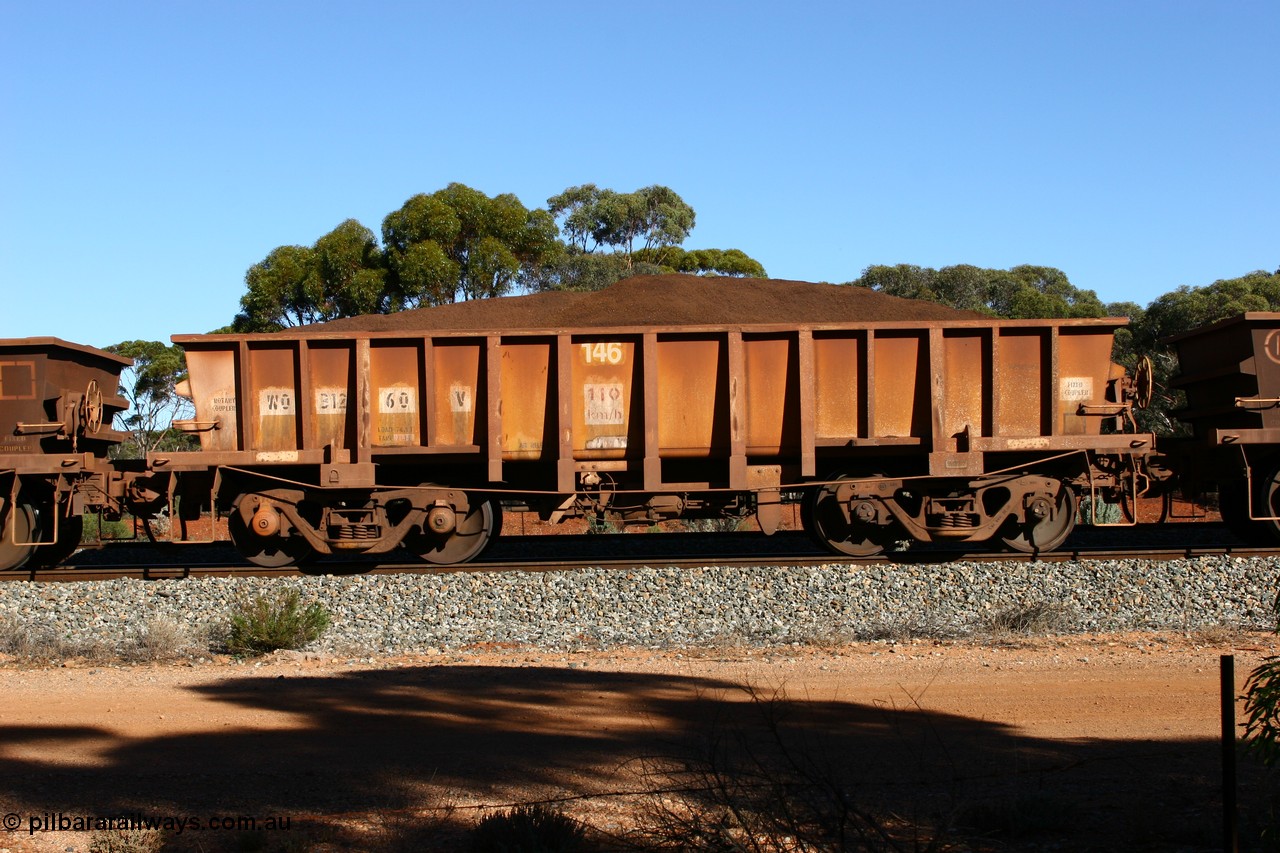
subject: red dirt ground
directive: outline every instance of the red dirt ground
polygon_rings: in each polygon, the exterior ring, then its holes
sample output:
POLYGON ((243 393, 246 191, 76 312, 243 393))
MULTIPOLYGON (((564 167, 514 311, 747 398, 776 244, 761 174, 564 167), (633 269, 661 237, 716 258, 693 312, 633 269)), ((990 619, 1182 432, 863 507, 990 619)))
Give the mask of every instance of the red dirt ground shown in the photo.
MULTIPOLYGON (((14 852, 87 850, 85 832, 27 832, 31 822, 71 815, 224 816, 289 817, 291 827, 257 838, 267 849, 318 850, 450 849, 488 806, 555 798, 573 815, 614 834, 633 824, 641 797, 621 795, 659 784, 643 775, 645 757, 686 753, 716 737, 723 743, 760 743, 764 709, 780 710, 788 741, 845 776, 854 801, 906 820, 946 815, 966 823, 975 850, 1214 850, 1219 836, 1219 654, 1236 654, 1236 691, 1263 654, 1277 652, 1274 636, 1221 634, 1064 637, 984 645, 924 641, 813 648, 557 653, 495 647, 383 660, 322 659, 286 652, 256 664, 220 659, 197 665, 118 666, 78 662, 47 669, 0 665, 0 769, 4 806, 19 828, 0 837, 0 847, 14 852), (788 698, 782 705, 749 701, 751 692, 788 698)), ((172 839, 177 850, 250 850, 242 832, 207 830, 172 839)), ((1257 821, 1262 777, 1249 771, 1241 788, 1247 821, 1257 821)))

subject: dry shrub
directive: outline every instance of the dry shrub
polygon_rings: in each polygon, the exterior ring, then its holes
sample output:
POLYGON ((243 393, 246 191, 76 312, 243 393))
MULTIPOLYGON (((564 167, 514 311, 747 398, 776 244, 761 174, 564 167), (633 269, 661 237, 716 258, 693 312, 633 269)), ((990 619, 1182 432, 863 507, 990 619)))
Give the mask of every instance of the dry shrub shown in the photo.
POLYGON ((762 715, 763 731, 753 736, 736 727, 716 728, 696 747, 682 755, 648 758, 639 763, 642 782, 648 793, 640 802, 636 828, 626 837, 632 849, 647 851, 731 851, 745 853, 800 853, 804 851, 927 851, 944 849, 942 829, 911 824, 901 818, 879 814, 857 798, 851 780, 826 760, 827 751, 818 743, 797 743, 784 729, 783 720, 790 705, 777 697, 765 697, 751 692, 752 707, 762 715))
POLYGON ((518 806, 510 810, 488 815, 476 826, 471 835, 470 853, 585 853, 588 849, 585 838, 585 828, 575 820, 545 805, 534 804, 518 806))
POLYGON ((993 837, 1006 840, 1023 839, 1033 836, 1068 832, 1079 818, 1077 805, 1067 798, 1032 790, 1013 794, 1006 798, 973 803, 962 809, 955 819, 957 823, 983 837, 993 837))
POLYGON ((988 615, 982 621, 982 628, 988 633, 997 635, 1006 634, 1018 634, 1025 635, 1059 633, 1071 628, 1072 609, 1058 602, 1041 601, 1027 604, 1013 605, 999 609, 988 615))
POLYGON ((745 523, 745 519, 740 517, 723 516, 712 518, 693 518, 681 519, 681 525, 688 533, 731 533, 740 531, 745 523))
POLYGON ((102 646, 76 642, 60 635, 49 627, 20 620, 0 622, 0 652, 21 660, 34 663, 47 663, 74 657, 100 658, 104 656, 102 646))
POLYGON ((91 836, 88 847, 89 853, 156 853, 161 850, 165 842, 165 835, 158 830, 142 829, 112 829, 95 831, 91 836))
POLYGON ((1196 645, 1215 647, 1229 646, 1239 643, 1247 637, 1248 633, 1241 626, 1222 623, 1217 624, 1201 626, 1191 630, 1186 635, 1196 645))
POLYGON ((196 650, 195 644, 186 627, 172 619, 165 617, 152 617, 145 621, 142 629, 129 646, 122 650, 122 656, 125 660, 141 662, 156 662, 172 660, 182 657, 196 650))

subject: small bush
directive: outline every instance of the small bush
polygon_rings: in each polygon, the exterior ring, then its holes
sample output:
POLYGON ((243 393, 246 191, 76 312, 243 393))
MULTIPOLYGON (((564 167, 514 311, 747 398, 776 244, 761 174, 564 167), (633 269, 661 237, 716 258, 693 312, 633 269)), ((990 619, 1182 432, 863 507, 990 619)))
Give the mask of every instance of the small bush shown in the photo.
POLYGON ((1079 516, 1081 523, 1091 525, 1111 525, 1121 523, 1123 519, 1123 511, 1119 503, 1109 503, 1099 499, 1095 503, 1089 498, 1084 498, 1080 501, 1079 516))
POLYGON ((1008 839, 1024 839, 1029 836, 1057 835, 1069 831, 1079 818, 1077 805, 1069 799, 1034 791, 1025 791, 1006 798, 975 803, 961 809, 956 818, 957 823, 982 835, 1008 839))
POLYGON ((227 650, 233 654, 260 655, 283 649, 298 649, 318 639, 330 625, 330 613, 317 602, 302 608, 300 594, 295 590, 279 591, 271 601, 260 595, 240 602, 230 617, 229 631, 226 642, 227 650))
POLYGON ((763 732, 752 732, 738 727, 740 721, 714 727, 700 743, 673 756, 645 758, 639 763, 640 783, 648 792, 640 802, 635 826, 624 837, 629 849, 640 851, 716 851, 720 853, 773 853, 777 851, 863 851, 875 853, 912 849, 909 842, 899 845, 898 836, 916 839, 915 849, 944 849, 942 829, 878 813, 859 801, 849 769, 829 763, 823 744, 804 737, 803 727, 784 726, 784 720, 793 717, 796 707, 779 696, 767 697, 751 691, 752 710, 762 714, 763 732))
POLYGON ((580 823, 544 805, 536 804, 529 806, 521 806, 485 817, 475 828, 471 836, 471 853, 575 853, 586 850, 585 829, 580 823))
POLYGON ((702 518, 682 519, 682 525, 689 533, 729 533, 736 532, 741 529, 745 519, 734 517, 721 517, 719 518, 702 518))
POLYGON ((105 543, 119 541, 135 541, 145 536, 138 523, 130 515, 114 520, 86 514, 82 539, 83 543, 105 543))
POLYGON ((996 634, 1040 634, 1060 632, 1069 629, 1071 612, 1067 606, 1053 602, 1042 601, 1024 605, 1014 605, 999 609, 986 617, 983 621, 983 626, 988 632, 996 634))
POLYGON ((587 526, 585 532, 590 535, 601 535, 616 534, 621 532, 622 526, 617 522, 602 516, 594 515, 588 515, 586 518, 587 526))
POLYGON ((8 654, 21 660, 38 663, 45 663, 82 655, 92 655, 97 649, 77 644, 67 638, 60 636, 47 626, 33 624, 23 621, 0 621, 0 653, 8 654))
POLYGON ((164 834, 156 830, 138 829, 114 829, 96 831, 91 835, 88 846, 89 853, 155 853, 161 849, 165 841, 164 834))
POLYGON ((186 628, 175 620, 165 617, 152 617, 145 622, 140 633, 134 639, 131 645, 122 651, 122 657, 130 661, 153 662, 177 659, 193 649, 194 643, 186 628))
POLYGON ((1249 675, 1245 685, 1245 708, 1247 719, 1245 726, 1245 736, 1248 747, 1269 767, 1280 763, 1280 656, 1267 656, 1249 675))
MULTIPOLYGON (((1247 720, 1245 726, 1245 738, 1247 747, 1269 767, 1280 765, 1280 656, 1271 655, 1263 658, 1260 664, 1251 672, 1246 681, 1244 697, 1247 720)), ((1280 634, 1280 594, 1277 594, 1273 606, 1278 618, 1277 631, 1280 634)))

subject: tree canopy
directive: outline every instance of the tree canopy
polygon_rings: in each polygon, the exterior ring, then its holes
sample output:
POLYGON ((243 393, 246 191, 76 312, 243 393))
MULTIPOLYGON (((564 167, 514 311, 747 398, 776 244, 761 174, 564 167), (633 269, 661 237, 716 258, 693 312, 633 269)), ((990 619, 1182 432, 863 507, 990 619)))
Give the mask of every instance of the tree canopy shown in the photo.
POLYGON ((1148 306, 1136 326, 1136 334, 1140 346, 1155 347, 1161 339, 1249 311, 1280 311, 1280 269, 1273 273, 1255 271, 1236 278, 1219 280, 1202 287, 1181 286, 1159 297, 1148 306))
POLYGON ((657 184, 628 193, 599 188, 594 184, 582 184, 548 199, 548 209, 564 235, 564 253, 556 260, 545 265, 529 283, 531 290, 598 290, 631 275, 679 272, 700 275, 765 277, 764 267, 741 250, 708 248, 687 250, 681 247, 695 226, 696 212, 674 190, 657 184))
POLYGON ((512 193, 489 197, 458 182, 434 193, 416 195, 384 219, 382 231, 389 271, 388 310, 504 295, 536 269, 555 260, 563 249, 557 238, 557 227, 549 211, 527 209, 512 193))
POLYGON ((599 289, 629 275, 675 271, 732 276, 764 276, 764 267, 738 249, 682 249, 681 245, 695 225, 695 212, 673 189, 655 184, 626 194, 584 183, 549 199, 547 209, 527 209, 514 194, 488 195, 458 182, 434 192, 415 194, 382 221, 381 238, 356 220, 347 220, 309 246, 281 245, 247 270, 239 314, 225 331, 261 332, 328 321, 335 318, 505 295, 512 292, 560 289, 599 289))
POLYGON ((246 274, 247 291, 241 299, 241 310, 233 322, 232 329, 239 332, 273 331, 281 328, 321 322, 339 317, 381 311, 385 304, 385 274, 381 252, 373 233, 355 220, 346 220, 311 246, 280 246, 270 252, 266 259, 251 267, 246 274))
POLYGON ((122 372, 118 393, 129 402, 129 409, 117 414, 118 427, 129 434, 129 440, 116 451, 124 458, 142 458, 153 450, 186 449, 189 444, 187 435, 170 428, 171 420, 189 416, 191 412, 191 401, 176 394, 176 385, 186 378, 185 356, 181 348, 154 341, 135 340, 123 342, 107 347, 107 351, 135 360, 133 365, 122 372))
POLYGON ((865 269, 861 277, 850 283, 895 296, 933 301, 957 308, 1013 319, 1091 317, 1105 316, 1107 310, 1094 291, 1080 289, 1071 284, 1065 273, 1053 267, 1022 265, 1007 270, 985 269, 970 265, 957 265, 936 269, 904 264, 892 266, 872 266, 865 269))
POLYGON ((639 241, 642 249, 650 251, 681 245, 693 230, 696 218, 694 210, 676 192, 665 186, 653 185, 626 194, 607 189, 600 189, 591 183, 569 188, 548 200, 549 213, 559 221, 569 247, 584 253, 590 253, 608 247, 626 258, 629 266, 639 241))

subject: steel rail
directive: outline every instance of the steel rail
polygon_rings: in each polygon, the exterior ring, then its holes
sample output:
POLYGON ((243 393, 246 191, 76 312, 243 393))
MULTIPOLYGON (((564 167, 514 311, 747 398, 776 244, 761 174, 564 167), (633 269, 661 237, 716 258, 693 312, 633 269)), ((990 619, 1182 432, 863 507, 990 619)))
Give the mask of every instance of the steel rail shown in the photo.
MULTIPOLYGON (((505 538, 503 551, 526 552, 535 545, 547 552, 546 558, 509 558, 500 554, 461 565, 443 566, 416 561, 323 561, 302 570, 295 568, 268 569, 226 559, 183 559, 153 563, 91 563, 47 569, 22 569, 0 573, 0 582, 21 580, 45 582, 94 581, 127 578, 152 580, 209 577, 300 577, 312 575, 425 574, 571 571, 584 569, 633 570, 645 568, 862 566, 947 564, 962 562, 1054 563, 1078 561, 1112 561, 1140 559, 1158 561, 1227 556, 1245 558, 1280 557, 1280 548, 1261 548, 1230 543, 1171 545, 1166 542, 1145 547, 1074 544, 1052 552, 1033 554, 934 546, 864 558, 850 558, 800 546, 790 553, 779 553, 776 548, 765 551, 750 547, 763 541, 759 535, 717 534, 727 540, 716 551, 665 554, 654 548, 659 539, 678 538, 685 534, 660 534, 652 536, 624 535, 594 537, 546 535, 505 538), (636 549, 648 545, 648 553, 609 555, 602 550, 636 549), (582 551, 586 545, 597 545, 596 552, 565 556, 564 551, 582 551)), ((808 542, 801 534, 795 542, 808 542)))

